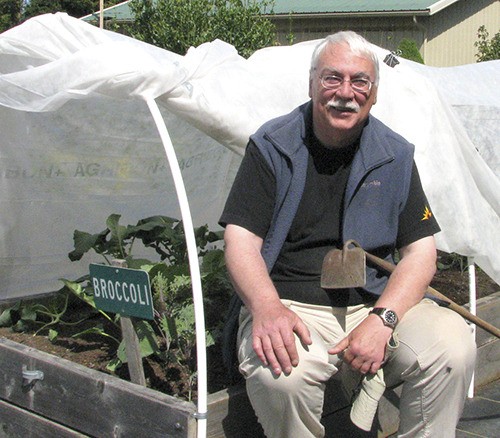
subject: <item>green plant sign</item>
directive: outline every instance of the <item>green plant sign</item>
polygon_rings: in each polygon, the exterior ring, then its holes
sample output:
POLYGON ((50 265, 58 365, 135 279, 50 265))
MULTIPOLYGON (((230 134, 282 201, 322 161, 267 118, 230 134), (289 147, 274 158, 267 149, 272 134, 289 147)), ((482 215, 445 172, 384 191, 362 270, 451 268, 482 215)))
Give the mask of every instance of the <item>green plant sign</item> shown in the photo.
POLYGON ((128 316, 152 320, 154 319, 152 296, 148 273, 141 270, 117 267, 97 264, 91 264, 89 268, 93 287, 95 304, 98 309, 113 313, 117 313, 123 316, 128 316))

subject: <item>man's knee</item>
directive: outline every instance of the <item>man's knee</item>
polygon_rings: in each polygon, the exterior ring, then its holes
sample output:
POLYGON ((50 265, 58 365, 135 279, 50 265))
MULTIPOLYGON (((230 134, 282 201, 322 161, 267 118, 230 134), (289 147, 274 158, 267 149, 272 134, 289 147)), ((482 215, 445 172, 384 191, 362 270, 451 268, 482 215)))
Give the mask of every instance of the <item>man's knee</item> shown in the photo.
POLYGON ((433 368, 435 373, 438 369, 444 369, 452 374, 470 374, 474 366, 476 354, 476 348, 471 328, 460 315, 449 309, 440 307, 433 303, 425 302, 408 312, 403 319, 394 334, 394 348, 390 349, 389 360, 401 373, 403 378, 405 373, 410 374, 427 370, 433 368))
POLYGON ((469 377, 471 376, 475 365, 476 357, 476 345, 474 340, 472 327, 468 325, 462 317, 455 312, 449 309, 441 309, 446 312, 446 316, 438 329, 443 331, 440 337, 443 350, 444 360, 450 374, 458 377, 462 375, 469 377))
POLYGON ((281 373, 278 377, 273 373, 270 367, 263 365, 253 352, 244 359, 240 365, 240 371, 247 380, 247 385, 255 385, 259 387, 265 387, 269 391, 291 395, 295 393, 299 395, 303 391, 305 387, 317 386, 319 388, 324 388, 324 383, 329 380, 331 376, 337 372, 337 368, 329 362, 328 348, 320 338, 313 332, 311 332, 312 344, 308 346, 304 345, 297 341, 296 345, 299 353, 299 364, 293 368, 291 373, 287 374, 281 373))

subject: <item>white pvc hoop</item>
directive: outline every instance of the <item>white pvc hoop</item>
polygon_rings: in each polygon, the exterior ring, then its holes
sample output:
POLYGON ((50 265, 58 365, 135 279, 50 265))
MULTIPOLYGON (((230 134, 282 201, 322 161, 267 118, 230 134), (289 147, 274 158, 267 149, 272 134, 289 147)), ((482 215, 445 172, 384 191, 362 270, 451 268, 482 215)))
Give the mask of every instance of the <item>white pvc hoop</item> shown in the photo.
MULTIPOLYGON (((475 316, 477 312, 477 303, 476 305, 477 298, 476 287, 475 266, 474 257, 467 257, 468 264, 469 284, 469 303, 470 307, 469 311, 475 316)), ((475 374, 473 373, 470 384, 468 392, 468 397, 473 399, 474 395, 475 374)), ((473 332, 472 336, 476 339, 476 327, 473 323, 472 328, 473 332)))
POLYGON ((197 420, 198 438, 205 438, 207 426, 207 366, 204 311, 200 269, 193 225, 187 195, 178 161, 166 125, 156 102, 153 98, 148 98, 147 103, 163 144, 173 178, 180 207, 186 240, 192 284, 195 315, 197 355, 197 366, 198 374, 197 383, 198 393, 197 412, 195 416, 197 420))

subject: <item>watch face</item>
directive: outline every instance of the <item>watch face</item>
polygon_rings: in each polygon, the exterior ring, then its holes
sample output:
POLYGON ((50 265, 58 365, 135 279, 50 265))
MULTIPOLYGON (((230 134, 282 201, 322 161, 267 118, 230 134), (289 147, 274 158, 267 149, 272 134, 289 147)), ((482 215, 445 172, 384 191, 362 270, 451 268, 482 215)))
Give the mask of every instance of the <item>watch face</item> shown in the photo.
POLYGON ((370 313, 373 313, 379 316, 382 320, 384 324, 384 325, 389 326, 394 329, 398 322, 398 318, 396 313, 392 310, 384 308, 373 308, 370 313))
POLYGON ((394 325, 397 323, 397 316, 395 312, 391 310, 387 310, 384 315, 385 319, 389 324, 394 325))

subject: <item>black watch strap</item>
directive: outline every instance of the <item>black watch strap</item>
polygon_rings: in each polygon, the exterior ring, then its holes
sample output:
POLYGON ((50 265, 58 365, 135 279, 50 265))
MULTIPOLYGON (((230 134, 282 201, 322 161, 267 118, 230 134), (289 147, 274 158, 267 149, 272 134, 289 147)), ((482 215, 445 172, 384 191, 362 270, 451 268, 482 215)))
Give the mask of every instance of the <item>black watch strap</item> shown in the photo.
POLYGON ((384 324, 385 325, 392 328, 393 329, 395 328, 399 320, 397 315, 393 310, 386 308, 378 307, 374 307, 370 312, 370 314, 375 314, 379 316, 382 320, 384 324))

